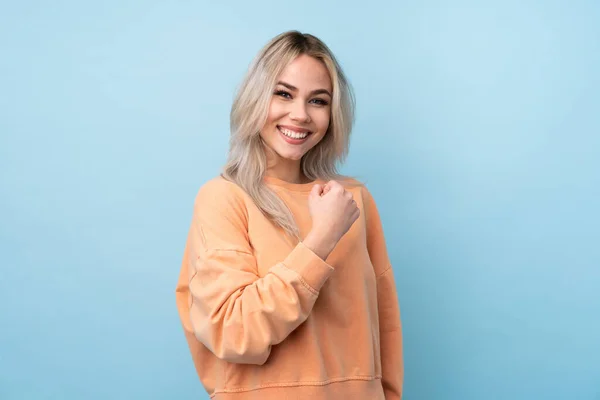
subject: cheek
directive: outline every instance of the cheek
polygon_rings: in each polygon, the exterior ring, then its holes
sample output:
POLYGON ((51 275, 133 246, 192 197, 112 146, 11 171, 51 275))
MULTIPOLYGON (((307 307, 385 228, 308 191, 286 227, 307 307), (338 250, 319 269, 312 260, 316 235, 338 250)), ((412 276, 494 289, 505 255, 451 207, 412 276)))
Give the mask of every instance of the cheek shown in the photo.
POLYGON ((324 133, 326 132, 329 126, 330 122, 330 111, 328 108, 327 110, 323 109, 324 110, 318 110, 319 112, 314 114, 313 119, 313 121, 319 131, 319 132, 324 133))
POLYGON ((276 122, 282 118, 285 114, 285 110, 283 105, 279 102, 275 101, 275 99, 270 102, 268 115, 267 119, 267 123, 271 124, 276 122))

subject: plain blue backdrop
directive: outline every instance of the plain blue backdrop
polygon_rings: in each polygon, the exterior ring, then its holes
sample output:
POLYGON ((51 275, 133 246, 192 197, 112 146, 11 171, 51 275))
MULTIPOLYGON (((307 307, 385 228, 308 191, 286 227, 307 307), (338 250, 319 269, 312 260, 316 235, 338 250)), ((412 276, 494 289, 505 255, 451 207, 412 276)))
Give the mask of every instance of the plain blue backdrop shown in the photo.
POLYGON ((365 180, 379 205, 398 287, 404 327, 406 400, 600 399, 600 3, 593 1, 470 1, 270 2, 114 1, 1 2, 0 17, 0 400, 41 399, 207 399, 193 368, 176 311, 174 292, 196 190, 221 169, 228 147, 230 107, 234 92, 254 54, 272 37, 285 30, 296 29, 320 36, 334 51, 356 89, 358 113, 349 160, 342 171, 365 180))

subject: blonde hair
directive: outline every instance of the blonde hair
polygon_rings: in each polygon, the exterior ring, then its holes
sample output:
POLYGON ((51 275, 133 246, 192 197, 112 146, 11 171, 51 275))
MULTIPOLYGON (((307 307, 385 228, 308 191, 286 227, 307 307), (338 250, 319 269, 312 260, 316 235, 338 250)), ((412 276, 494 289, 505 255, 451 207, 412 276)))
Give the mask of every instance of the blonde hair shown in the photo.
POLYGON ((354 120, 355 101, 351 87, 335 57, 327 46, 315 36, 294 31, 289 31, 278 35, 263 47, 251 64, 234 100, 230 115, 230 127, 231 131, 229 155, 221 176, 241 187, 251 198, 264 215, 290 235, 299 240, 299 231, 292 214, 285 204, 264 182, 267 165, 264 143, 260 133, 267 119, 272 93, 279 76, 287 65, 300 55, 307 55, 321 61, 328 70, 332 83, 331 117, 328 129, 322 140, 305 154, 301 160, 302 173, 311 180, 321 179, 327 181, 333 179, 339 180, 347 178, 338 173, 337 165, 346 159, 349 148, 349 140, 354 120))

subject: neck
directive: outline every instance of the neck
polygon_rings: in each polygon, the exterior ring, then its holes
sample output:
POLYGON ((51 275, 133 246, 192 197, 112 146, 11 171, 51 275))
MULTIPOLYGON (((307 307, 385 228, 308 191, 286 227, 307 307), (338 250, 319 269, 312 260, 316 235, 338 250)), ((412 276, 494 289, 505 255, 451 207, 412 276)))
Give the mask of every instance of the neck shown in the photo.
POLYGON ((265 175, 272 177, 291 183, 306 183, 308 180, 301 170, 301 164, 300 160, 292 160, 280 158, 276 160, 269 160, 267 169, 265 175))
POLYGON ((282 168, 268 168, 266 172, 266 176, 270 176, 290 183, 305 183, 309 180, 300 172, 300 168, 286 168, 280 167, 282 168))

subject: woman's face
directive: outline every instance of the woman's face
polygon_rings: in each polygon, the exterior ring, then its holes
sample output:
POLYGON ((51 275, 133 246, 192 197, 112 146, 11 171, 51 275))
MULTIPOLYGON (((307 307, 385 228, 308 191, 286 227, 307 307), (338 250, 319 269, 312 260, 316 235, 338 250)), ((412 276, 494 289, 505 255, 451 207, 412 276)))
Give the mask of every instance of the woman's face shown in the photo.
POLYGON ((322 140, 329 126, 331 110, 332 90, 331 80, 327 69, 321 61, 306 55, 300 55, 285 68, 279 78, 272 96, 266 123, 260 133, 267 146, 275 152, 277 156, 289 160, 298 160, 312 148, 322 140))

